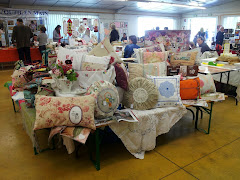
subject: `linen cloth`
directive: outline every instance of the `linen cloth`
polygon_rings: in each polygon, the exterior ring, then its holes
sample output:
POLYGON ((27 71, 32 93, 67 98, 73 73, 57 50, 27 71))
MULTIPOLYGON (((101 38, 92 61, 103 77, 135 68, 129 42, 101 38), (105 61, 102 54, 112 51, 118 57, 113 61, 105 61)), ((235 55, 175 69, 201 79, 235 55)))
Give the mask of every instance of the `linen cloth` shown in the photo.
POLYGON ((181 107, 176 107, 158 108, 150 110, 138 111, 140 110, 131 110, 137 118, 139 122, 135 123, 129 122, 115 123, 108 125, 113 131, 121 140, 129 152, 137 158, 144 159, 145 151, 149 151, 154 149, 156 145, 156 137, 162 134, 169 132, 170 128, 176 123, 180 120, 187 111, 184 106, 179 106, 181 107))

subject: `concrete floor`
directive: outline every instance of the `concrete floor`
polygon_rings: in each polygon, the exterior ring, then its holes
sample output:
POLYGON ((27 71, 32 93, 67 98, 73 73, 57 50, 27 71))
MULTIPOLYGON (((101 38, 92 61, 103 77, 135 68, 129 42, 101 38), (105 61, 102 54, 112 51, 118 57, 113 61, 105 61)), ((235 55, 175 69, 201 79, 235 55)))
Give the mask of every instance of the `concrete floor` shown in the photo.
MULTIPOLYGON (((143 180, 162 179, 181 179, 185 180, 192 179, 222 179, 226 180, 231 179, 240 179, 240 105, 236 107, 232 97, 221 103, 216 103, 214 108, 211 132, 209 135, 204 134, 195 130, 189 113, 174 126, 169 133, 162 135, 157 138, 157 147, 152 151, 146 153, 144 160, 140 160, 133 157, 120 142, 110 145, 105 145, 101 150, 101 170, 97 172, 88 157, 86 148, 81 149, 79 153, 80 157, 76 159, 74 154, 68 155, 64 148, 44 152, 38 155, 34 155, 32 145, 30 139, 24 131, 21 122, 21 117, 19 113, 14 113, 8 90, 2 86, 6 81, 11 80, 12 71, 0 71, 0 93, 1 91, 0 108, 0 179, 6 180, 21 179, 75 179, 102 179, 106 180, 119 179, 143 180)), ((201 121, 201 126, 205 126, 206 118, 201 121)))

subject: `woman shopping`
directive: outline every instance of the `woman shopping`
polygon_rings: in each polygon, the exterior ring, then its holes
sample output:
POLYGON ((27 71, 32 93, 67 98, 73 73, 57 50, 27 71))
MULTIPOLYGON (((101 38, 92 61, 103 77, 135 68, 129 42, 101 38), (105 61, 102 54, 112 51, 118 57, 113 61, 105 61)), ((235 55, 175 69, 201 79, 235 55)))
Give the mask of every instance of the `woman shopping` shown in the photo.
POLYGON ((63 38, 60 33, 61 28, 60 24, 59 26, 58 24, 53 32, 53 42, 56 42, 61 43, 61 39, 63 38))
POLYGON ((42 51, 46 50, 46 46, 48 37, 46 33, 44 32, 46 32, 46 28, 44 26, 40 28, 40 33, 37 38, 37 39, 39 43, 39 50, 42 55, 42 51))

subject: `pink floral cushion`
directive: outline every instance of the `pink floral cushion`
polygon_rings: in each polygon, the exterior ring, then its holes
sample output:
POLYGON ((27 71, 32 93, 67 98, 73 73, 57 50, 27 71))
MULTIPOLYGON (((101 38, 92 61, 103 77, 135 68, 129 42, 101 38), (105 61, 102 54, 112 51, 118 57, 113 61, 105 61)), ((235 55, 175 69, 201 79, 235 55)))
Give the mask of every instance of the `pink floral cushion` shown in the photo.
POLYGON ((165 53, 163 52, 144 52, 143 55, 143 60, 144 64, 153 63, 164 62, 165 59, 164 58, 165 53))
POLYGON ((94 119, 94 115, 95 99, 91 96, 68 97, 51 97, 39 95, 36 95, 35 98, 36 115, 36 119, 34 127, 34 130, 36 130, 45 128, 49 128, 57 126, 78 126, 87 127, 94 130, 96 129, 94 119))

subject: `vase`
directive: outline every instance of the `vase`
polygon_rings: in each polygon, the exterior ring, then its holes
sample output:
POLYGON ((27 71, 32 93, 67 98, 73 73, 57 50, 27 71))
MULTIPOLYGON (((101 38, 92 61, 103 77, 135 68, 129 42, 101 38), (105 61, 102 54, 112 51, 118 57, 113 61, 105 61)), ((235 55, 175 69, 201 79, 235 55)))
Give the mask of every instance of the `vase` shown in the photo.
POLYGON ((68 80, 67 77, 63 77, 65 78, 54 78, 56 83, 56 85, 62 94, 63 93, 70 93, 73 85, 73 81, 68 80))

